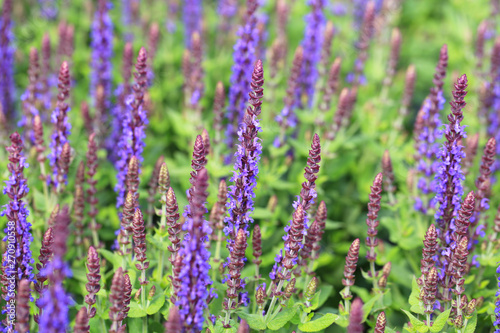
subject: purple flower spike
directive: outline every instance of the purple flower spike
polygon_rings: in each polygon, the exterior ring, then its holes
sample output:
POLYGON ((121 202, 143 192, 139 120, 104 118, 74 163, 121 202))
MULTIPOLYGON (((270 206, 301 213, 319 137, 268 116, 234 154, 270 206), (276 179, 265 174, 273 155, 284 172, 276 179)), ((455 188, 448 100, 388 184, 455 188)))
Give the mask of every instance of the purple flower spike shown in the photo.
POLYGON ((186 46, 189 50, 192 44, 191 37, 194 32, 198 32, 202 30, 202 17, 203 13, 202 0, 184 0, 183 15, 185 30, 185 40, 186 46))
MULTIPOLYGON (((238 39, 235 44, 233 56, 234 62, 232 69, 231 83, 229 93, 229 101, 226 116, 228 122, 226 132, 227 142, 228 148, 232 151, 238 134, 237 131, 239 124, 243 121, 245 106, 245 97, 252 75, 252 66, 255 62, 256 58, 255 54, 258 43, 258 38, 257 19, 255 13, 258 7, 258 0, 247 0, 247 11, 245 17, 245 24, 238 29, 238 39)), ((226 159, 226 163, 230 164, 230 159, 226 159)))
POLYGON ((229 200, 227 204, 229 216, 225 220, 225 224, 224 233, 229 236, 228 243, 228 248, 230 252, 239 229, 245 230, 247 237, 249 236, 248 229, 249 224, 253 223, 253 219, 249 216, 253 209, 253 199, 255 196, 254 190, 257 183, 257 177, 259 170, 258 165, 262 148, 260 140, 257 135, 261 130, 259 118, 256 117, 260 116, 263 93, 264 73, 260 59, 256 64, 253 72, 249 102, 243 122, 238 133, 240 144, 235 155, 234 173, 231 179, 234 185, 229 187, 228 196, 229 200))
POLYGON ((207 243, 212 230, 208 227, 208 223, 204 217, 206 210, 205 205, 208 194, 207 192, 208 184, 208 172, 203 168, 197 174, 195 186, 193 186, 191 211, 192 217, 188 217, 184 225, 186 232, 179 254, 182 258, 182 265, 180 273, 178 277, 182 283, 177 293, 178 299, 175 305, 180 308, 179 313, 185 328, 185 332, 201 332, 204 320, 204 311, 207 307, 208 299, 213 296, 207 288, 212 284, 209 274, 210 266, 209 261, 210 253, 207 248, 207 243))
POLYGON ((284 100, 284 106, 279 115, 274 118, 281 125, 281 132, 280 136, 276 137, 274 146, 278 147, 282 146, 286 140, 286 132, 288 128, 295 128, 298 122, 295 110, 297 103, 297 97, 295 93, 299 87, 299 83, 303 61, 303 50, 302 46, 298 46, 295 53, 288 83, 286 94, 284 100))
POLYGON ((21 97, 23 115, 21 121, 18 122, 18 127, 24 127, 24 141, 31 146, 34 145, 36 140, 34 130, 34 118, 39 115, 38 105, 41 105, 40 100, 41 96, 40 94, 41 88, 39 78, 39 56, 36 48, 31 48, 30 53, 29 69, 28 70, 29 83, 25 91, 21 97))
POLYGON ((15 94, 14 71, 14 57, 15 49, 13 45, 14 36, 12 30, 12 10, 13 0, 7 0, 3 2, 2 13, 0 24, 0 100, 3 114, 7 119, 11 119, 15 116, 14 103, 15 94))
POLYGON ((65 183, 66 175, 60 167, 61 163, 60 161, 64 145, 68 142, 71 126, 68 121, 67 113, 69 112, 70 108, 67 102, 69 98, 70 80, 70 76, 67 62, 63 62, 60 69, 59 75, 58 94, 56 107, 52 113, 51 120, 54 125, 54 129, 51 138, 52 140, 50 144, 51 151, 48 157, 53 172, 52 177, 52 182, 58 190, 62 184, 60 184, 61 178, 65 183))
POLYGON ((418 161, 416 168, 420 177, 417 183, 418 192, 420 196, 415 199, 415 209, 425 214, 432 208, 432 203, 429 199, 430 193, 435 193, 436 189, 435 175, 439 167, 438 156, 440 155, 438 142, 442 135, 442 131, 439 129, 441 125, 439 118, 439 111, 443 109, 445 101, 442 91, 448 60, 447 47, 445 44, 441 49, 439 61, 435 71, 433 82, 435 86, 430 89, 430 93, 424 102, 421 109, 418 114, 414 132, 416 153, 415 160, 418 161))
POLYGON ((458 79, 453 92, 454 101, 450 102, 452 111, 448 116, 449 124, 446 125, 445 130, 446 141, 440 151, 438 156, 441 160, 438 170, 435 177, 436 185, 436 195, 433 201, 438 204, 437 210, 435 216, 443 244, 449 243, 445 241, 450 231, 454 229, 454 225, 453 221, 457 213, 461 206, 461 199, 464 192, 463 187, 464 176, 461 170, 461 161, 465 156, 461 142, 462 138, 466 138, 465 127, 460 125, 463 118, 462 110, 465 106, 464 98, 467 93, 465 90, 467 87, 467 76, 464 74, 458 79))
POLYGON ((349 317, 349 325, 347 328, 347 332, 352 333, 360 333, 364 332, 364 326, 362 322, 363 320, 363 303, 361 299, 359 298, 355 298, 352 304, 352 308, 349 317))
POLYGON ((311 12, 305 16, 306 26, 304 34, 304 38, 301 44, 304 51, 304 55, 301 73, 301 80, 299 89, 297 91, 297 97, 296 101, 299 108, 303 108, 302 98, 305 94, 308 107, 312 107, 313 98, 315 91, 315 87, 318 76, 318 64, 321 58, 321 51, 323 43, 326 22, 323 10, 325 6, 325 0, 308 0, 307 3, 311 8, 311 12))
MULTIPOLYGON (((94 103, 97 103, 98 98, 97 94, 99 85, 103 88, 102 95, 102 109, 109 110, 111 106, 112 84, 112 68, 111 59, 113 55, 113 24, 108 12, 111 7, 111 3, 105 0, 99 0, 97 10, 94 16, 94 20, 92 24, 91 37, 92 59, 92 69, 90 91, 94 103)), ((105 133, 100 133, 104 130, 107 119, 107 115, 101 112, 95 120, 96 124, 95 128, 99 130, 98 137, 102 136, 105 133)))
MULTIPOLYGON (((26 179, 23 174, 24 168, 28 166, 22 153, 23 143, 19 134, 15 132, 10 137, 12 145, 6 148, 9 154, 9 160, 8 169, 10 174, 9 178, 5 183, 3 194, 9 196, 10 202, 4 206, 0 216, 7 216, 7 225, 4 230, 6 235, 15 235, 15 239, 9 240, 4 236, 3 242, 7 242, 7 251, 16 253, 9 262, 4 255, 3 262, 4 276, 13 278, 18 281, 24 279, 34 282, 34 276, 31 265, 33 262, 30 246, 33 240, 31 233, 31 225, 27 220, 29 213, 26 203, 23 199, 29 192, 26 179)), ((10 328, 13 324, 12 322, 8 322, 10 328)), ((9 300, 8 295, 5 300, 9 300)))
MULTIPOLYGON (((493 324, 496 333, 500 332, 500 284, 500 276, 497 276, 497 283, 498 289, 495 295, 497 299, 495 303, 495 320, 493 324)), ((499 266, 496 271, 497 274, 500 274, 500 266, 499 266)))
POLYGON ((145 129, 148 123, 147 114, 144 103, 144 95, 146 91, 147 83, 147 57, 145 48, 141 48, 137 58, 135 78, 135 84, 132 89, 133 93, 126 98, 125 103, 127 108, 123 118, 122 129, 122 133, 118 143, 119 159, 114 166, 118 169, 117 180, 118 180, 114 191, 118 193, 117 200, 117 208, 121 207, 125 198, 126 185, 125 182, 130 160, 134 155, 138 160, 140 174, 140 166, 143 160, 142 153, 145 146, 144 140, 145 138, 145 129))
POLYGON ((67 251, 67 241, 69 234, 69 224, 70 222, 69 209, 66 205, 60 212, 56 218, 54 231, 53 258, 40 274, 47 276, 49 281, 49 287, 44 292, 40 299, 40 305, 43 311, 39 319, 40 321, 39 327, 42 332, 62 332, 66 331, 69 325, 69 308, 73 302, 71 298, 64 289, 63 282, 65 278, 71 276, 71 271, 67 263, 62 260, 67 251))
POLYGON ((127 109, 126 101, 131 92, 131 85, 130 80, 132 76, 133 60, 133 47, 131 42, 125 44, 122 59, 122 83, 118 85, 114 92, 116 100, 116 105, 111 109, 112 116, 111 125, 112 129, 107 141, 106 145, 108 152, 109 159, 116 165, 116 163, 119 159, 119 155, 115 148, 116 146, 116 142, 119 142, 121 136, 123 131, 123 123, 127 109))

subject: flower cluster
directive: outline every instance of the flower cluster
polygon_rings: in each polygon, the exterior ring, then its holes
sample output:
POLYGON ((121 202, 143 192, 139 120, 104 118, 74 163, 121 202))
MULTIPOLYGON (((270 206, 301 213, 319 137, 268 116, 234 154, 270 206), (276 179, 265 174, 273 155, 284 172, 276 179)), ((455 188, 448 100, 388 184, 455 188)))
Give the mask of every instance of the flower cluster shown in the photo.
POLYGON ((43 293, 39 301, 39 306, 43 311, 39 318, 40 331, 49 332, 55 332, 66 331, 70 323, 69 314, 69 307, 73 304, 73 300, 65 290, 63 286, 63 282, 66 277, 71 277, 72 273, 68 265, 64 260, 64 256, 67 251, 67 241, 69 233, 69 225, 70 221, 69 210, 67 206, 64 206, 56 217, 54 232, 53 253, 53 257, 40 273, 42 276, 46 276, 50 282, 48 287, 43 293))
MULTIPOLYGON (((255 14, 258 7, 258 0, 247 0, 247 11, 245 17, 245 24, 239 28, 237 35, 239 37, 234 47, 234 51, 233 55, 234 63, 232 68, 231 85, 229 91, 229 101, 226 113, 226 117, 228 121, 226 132, 226 141, 228 148, 232 150, 237 134, 239 124, 244 120, 245 101, 245 95, 248 90, 252 76, 252 66, 256 61, 255 51, 258 41, 257 19, 255 14)), ((225 161, 229 164, 230 160, 225 161)))
POLYGON ((297 97, 295 93, 299 86, 299 80, 300 78, 303 60, 303 49, 301 45, 296 49, 295 53, 289 79, 288 80, 287 91, 284 100, 285 105, 279 114, 274 118, 281 125, 281 134, 275 138, 274 145, 276 147, 282 146, 286 140, 285 132, 289 128, 295 128, 297 124, 297 118, 294 111, 297 105, 296 100, 297 97))
POLYGON ((208 174, 205 167, 198 172, 192 194, 191 217, 188 217, 183 227, 186 232, 179 254, 182 259, 181 269, 178 278, 181 282, 180 288, 177 292, 177 300, 176 304, 179 308, 181 319, 185 326, 187 331, 201 331, 203 326, 204 316, 204 309, 208 306, 207 302, 211 294, 206 288, 213 283, 208 275, 210 267, 209 261, 210 253, 207 248, 208 238, 212 231, 204 217, 206 210, 205 205, 208 194, 206 191, 208 187, 208 174))
POLYGON ((5 118, 12 119, 15 117, 14 103, 15 93, 14 70, 14 58, 15 48, 13 44, 14 40, 14 35, 12 31, 12 12, 13 0, 6 0, 3 3, 0 21, 0 90, 0 103, 2 108, 2 112, 5 118))
POLYGON ((192 45, 191 41, 191 37, 194 32, 200 32, 202 27, 202 0, 188 0, 184 2, 183 12, 183 16, 185 28, 185 38, 186 46, 190 49, 192 45))
POLYGON ((304 53, 300 77, 300 84, 296 92, 297 96, 295 100, 297 107, 303 107, 302 96, 305 96, 307 106, 311 108, 315 91, 315 86, 318 79, 318 64, 321 58, 321 49, 324 38, 324 31, 326 22, 323 10, 325 6, 325 0, 308 0, 308 4, 311 8, 311 12, 305 16, 306 26, 302 43, 304 53))
MULTIPOLYGON (((24 176, 24 169, 28 167, 26 160, 22 153, 23 147, 23 142, 19 134, 16 132, 10 136, 11 141, 11 145, 5 149, 9 154, 9 160, 8 169, 10 174, 8 179, 5 183, 3 194, 8 196, 9 200, 0 215, 7 217, 8 222, 4 231, 6 235, 9 235, 14 231, 15 237, 15 268, 11 273, 16 275, 19 279, 26 279, 30 281, 34 281, 34 277, 31 264, 34 262, 30 248, 33 238, 31 232, 31 224, 27 220, 30 213, 28 209, 26 200, 24 198, 28 195, 29 189, 26 178, 24 176)), ((3 239, 7 242, 7 236, 3 239)), ((6 261, 3 265, 7 265, 6 261)))
POLYGON ((112 4, 106 0, 99 0, 92 25, 91 33, 92 63, 92 67, 90 93, 96 105, 98 97, 97 93, 99 89, 102 89, 102 106, 99 112, 96 112, 95 129, 99 130, 98 135, 100 137, 105 133, 102 133, 104 124, 105 124, 108 116, 102 110, 109 110, 111 106, 112 82, 112 66, 111 59, 113 55, 113 24, 109 15, 109 10, 112 4))
POLYGON ((260 140, 257 136, 261 129, 259 119, 257 118, 260 114, 263 95, 264 71, 260 60, 256 63, 252 76, 251 89, 249 102, 242 125, 238 133, 240 143, 235 154, 234 175, 230 180, 235 184, 229 187, 228 196, 229 200, 227 204, 229 216, 226 217, 224 231, 226 235, 230 237, 228 244, 230 251, 239 229, 243 229, 248 234, 248 227, 253 221, 249 214, 253 211, 253 204, 254 192, 257 182, 257 177, 259 170, 258 165, 262 148, 260 140))
POLYGON ((67 157, 63 154, 64 146, 69 143, 68 138, 70 134, 71 124, 69 123, 67 114, 70 110, 68 103, 70 84, 70 77, 68 64, 65 60, 60 67, 58 88, 57 103, 55 108, 52 113, 51 120, 54 125, 54 129, 51 138, 50 146, 51 150, 48 157, 53 173, 51 181, 58 191, 66 182, 67 174, 67 167, 70 167, 63 158, 67 157))
POLYGON ((118 143, 119 155, 119 159, 114 166, 118 169, 117 180, 115 190, 118 194, 117 199, 117 207, 121 207, 125 199, 126 187, 125 181, 128 170, 130 159, 134 156, 139 160, 139 168, 143 160, 142 153, 144 148, 145 128, 148 124, 147 113, 144 106, 144 95, 146 91, 147 83, 147 56, 145 48, 141 48, 137 58, 135 78, 135 83, 132 88, 133 94, 127 96, 125 102, 127 109, 123 119, 122 130, 122 134, 118 143))
POLYGON ((439 154, 439 146, 438 141, 441 137, 442 133, 440 129, 441 123, 439 119, 439 111, 443 109, 445 101, 442 92, 442 88, 448 62, 447 47, 445 44, 441 49, 439 61, 436 68, 433 82, 434 86, 430 91, 429 95, 425 100, 420 110, 416 120, 414 133, 416 153, 415 158, 418 163, 416 167, 417 171, 420 175, 417 186, 421 196, 416 196, 414 209, 427 215, 429 208, 432 208, 432 203, 428 198, 429 195, 435 193, 436 184, 434 179, 438 169, 439 165, 437 158, 439 154))
POLYGON ((463 100, 466 94, 467 82, 467 76, 464 74, 458 79, 453 92, 454 101, 450 103, 452 108, 452 112, 448 117, 449 122, 446 126, 445 131, 446 140, 438 155, 441 160, 439 167, 436 174, 436 196, 433 201, 438 204, 437 210, 435 216, 440 233, 440 237, 444 242, 449 235, 449 231, 454 229, 453 219, 456 215, 461 206, 461 198, 463 194, 463 184, 464 176, 461 170, 461 161, 465 156, 462 147, 460 143, 462 138, 466 137, 465 126, 461 126, 461 122, 463 118, 462 110, 466 104, 463 100))

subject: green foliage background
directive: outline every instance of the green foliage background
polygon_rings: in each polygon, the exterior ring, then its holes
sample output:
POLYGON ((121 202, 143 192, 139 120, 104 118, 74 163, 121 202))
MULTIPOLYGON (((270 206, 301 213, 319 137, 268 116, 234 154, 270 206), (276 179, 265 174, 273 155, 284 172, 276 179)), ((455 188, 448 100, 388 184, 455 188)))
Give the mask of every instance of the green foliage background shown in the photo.
MULTIPOLYGON (((475 34, 480 21, 490 16, 491 9, 488 1, 451 0, 453 1, 401 1, 399 8, 390 14, 371 46, 365 72, 368 83, 360 88, 351 124, 333 143, 324 140, 320 175, 317 182, 318 199, 326 202, 328 210, 327 230, 322 241, 322 253, 314 268, 323 286, 332 285, 333 290, 318 313, 337 313, 345 255, 354 238, 362 239, 359 267, 367 272, 366 251, 363 240, 366 236, 366 206, 371 183, 376 174, 381 171, 380 160, 385 149, 390 151, 396 178, 398 204, 393 207, 387 205, 387 194, 383 196, 379 232, 381 241, 377 263, 379 268, 388 261, 392 263, 388 293, 375 302, 373 310, 385 309, 388 319, 388 327, 402 327, 408 320, 400 309, 407 309, 413 275, 418 277, 423 236, 431 221, 414 212, 412 195, 407 185, 408 171, 415 165, 411 131, 416 113, 432 85, 432 78, 441 46, 447 43, 449 52, 449 67, 444 89, 447 102, 451 97, 452 82, 461 74, 466 73, 470 79, 464 121, 468 133, 481 133, 480 147, 485 146, 486 134, 477 117, 479 86, 483 79, 475 69, 475 34), (389 41, 392 27, 400 27, 403 41, 398 71, 386 101, 381 99, 381 89, 390 48, 389 41), (411 114, 405 121, 405 131, 396 134, 393 123, 399 108, 406 68, 413 63, 417 71, 416 88, 411 107, 411 114)), ((291 12, 288 27, 289 54, 287 63, 274 82, 268 79, 268 61, 264 65, 266 80, 262 110, 262 141, 264 148, 256 194, 255 222, 261 226, 263 237, 263 276, 267 276, 276 254, 282 246, 283 227, 291 217, 293 210, 291 203, 299 193, 308 151, 313 133, 320 130, 314 120, 321 115, 318 110, 298 111, 302 125, 296 139, 291 139, 288 146, 278 149, 271 145, 280 130, 273 117, 281 111, 293 51, 303 38, 304 23, 303 16, 309 11, 304 1, 290 0, 291 12), (285 156, 291 146, 296 154, 293 161, 285 156), (269 205, 272 196, 276 196, 277 204, 274 210, 269 205)), ((144 167, 141 178, 141 202, 146 208, 147 184, 155 162, 161 154, 165 157, 181 210, 187 202, 184 193, 189 186, 190 158, 199 120, 183 115, 183 102, 181 61, 184 48, 184 36, 181 20, 175 33, 170 33, 165 30, 166 2, 149 0, 141 3, 141 17, 147 27, 150 22, 160 22, 161 36, 154 65, 155 77, 150 93, 153 106, 147 133, 144 167)), ((80 113, 80 103, 89 98, 91 48, 89 38, 93 2, 73 0, 70 6, 63 7, 59 17, 75 26, 75 50, 71 67, 72 83, 70 120, 73 126, 70 142, 75 151, 69 178, 69 194, 72 190, 77 164, 86 157, 87 139, 80 113)), ((222 36, 227 42, 222 46, 216 46, 218 18, 214 1, 205 1, 204 5, 205 25, 204 45, 205 95, 203 99, 203 125, 214 138, 212 106, 216 82, 223 81, 227 91, 232 63, 232 46, 236 36, 222 36)), ((39 18, 38 7, 27 1, 15 2, 14 13, 17 52, 15 74, 18 92, 23 91, 28 82, 27 72, 29 48, 40 47, 43 34, 48 31, 55 47, 57 39, 57 22, 49 22, 39 18)), ((115 203, 115 171, 102 152, 98 174, 99 222, 104 225, 101 234, 109 249, 119 224, 115 203)), ((342 57, 342 77, 351 71, 356 52, 353 46, 358 33, 352 26, 352 16, 337 17, 327 13, 339 31, 333 42, 333 55, 342 57)), ((39 243, 49 212, 37 199, 41 194, 41 182, 36 179, 37 166, 31 158, 32 166, 26 171, 31 189, 30 201, 35 238, 33 253, 39 252, 39 243)), ((489 261, 481 281, 469 277, 466 292, 472 297, 484 296, 491 301, 495 291, 495 264, 499 257, 483 259, 489 261)), ((116 3, 111 13, 115 26, 113 73, 115 86, 120 83, 121 54, 123 49, 120 3, 116 3)), ((84 294, 85 268, 83 260, 76 257, 75 249, 71 247, 67 258, 72 262, 74 277, 67 284, 79 305, 84 294)), ((220 157, 211 154, 207 168, 211 177, 209 208, 216 201, 218 178, 231 176, 232 167, 222 165, 220 157)), ((486 302, 479 311, 478 331, 487 332, 491 326, 492 305, 486 302)), ((276 35, 274 0, 268 0, 262 11, 270 16, 268 47, 276 35)), ((358 273, 354 293, 368 302, 370 286, 358 273)), ((134 54, 148 43, 144 29, 135 26, 134 54)), ((6 151, 0 150, 0 170, 3 180, 8 178, 6 151)), ((466 182, 468 189, 472 189, 479 165, 479 157, 466 182)), ((490 220, 500 200, 496 186, 492 192, 490 220)), ((333 325, 326 332, 340 332, 346 329, 333 325)), ((69 195, 62 201, 71 204, 73 198, 69 195)), ((486 45, 487 55, 492 45, 491 38, 486 45)), ((45 126, 47 140, 52 125, 45 126)), ((334 107, 325 120, 331 121, 334 107)), ((248 267, 244 274, 251 275, 253 271, 248 267)), ((163 305, 162 313, 168 313, 167 305, 163 305)), ((106 276, 108 286, 111 275, 110 270, 106 276)), ((0 202, 5 204, 7 197, 1 196, 0 202)), ((369 316, 368 320, 372 325, 375 318, 369 316)))

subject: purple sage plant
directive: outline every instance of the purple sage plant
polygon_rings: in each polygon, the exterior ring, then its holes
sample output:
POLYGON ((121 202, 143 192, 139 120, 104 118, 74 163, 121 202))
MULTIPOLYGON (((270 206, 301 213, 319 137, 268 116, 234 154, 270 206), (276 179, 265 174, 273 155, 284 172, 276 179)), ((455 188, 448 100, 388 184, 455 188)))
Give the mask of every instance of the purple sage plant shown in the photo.
POLYGON ((187 218, 183 228, 186 232, 179 254, 182 259, 182 264, 180 273, 178 277, 181 283, 180 288, 177 293, 177 299, 176 306, 178 306, 181 320, 184 324, 185 332, 198 332, 202 330, 204 319, 204 312, 208 305, 208 299, 214 296, 208 288, 212 283, 209 274, 210 266, 209 261, 210 253, 207 247, 209 236, 212 231, 204 217, 206 210, 205 205, 208 195, 207 191, 208 185, 208 174, 205 167, 198 172, 192 194, 191 217, 187 218))
POLYGON ((7 0, 3 2, 2 13, 0 20, 0 98, 0 102, 4 116, 8 119, 11 119, 15 117, 14 103, 15 93, 14 70, 14 58, 15 48, 13 44, 14 39, 14 35, 12 31, 12 12, 13 0, 7 0))
POLYGON ((463 194, 463 182, 465 178, 461 169, 461 161, 465 156, 461 142, 462 138, 466 138, 465 126, 460 125, 463 118, 462 110, 465 106, 464 98, 467 94, 466 90, 468 82, 465 73, 457 81, 453 95, 454 101, 450 102, 451 108, 451 112, 448 116, 449 123, 445 128, 445 134, 446 140, 438 155, 441 161, 438 168, 435 178, 436 182, 436 195, 434 199, 435 204, 438 204, 435 216, 442 244, 449 244, 449 240, 450 232, 455 229, 454 220, 460 207, 463 194))
POLYGON ((228 242, 228 247, 230 251, 239 229, 245 230, 247 237, 249 236, 248 227, 253 221, 249 214, 253 211, 253 199, 255 196, 254 192, 257 182, 257 177, 259 170, 258 166, 262 149, 260 139, 257 135, 261 131, 260 120, 256 117, 260 116, 263 93, 264 74, 262 64, 259 59, 255 65, 252 77, 249 105, 246 110, 246 113, 239 131, 239 139, 240 143, 235 154, 234 175, 230 180, 234 185, 229 186, 227 207, 229 215, 225 220, 225 224, 224 233, 229 237, 228 242))
POLYGON ((191 49, 192 44, 191 37, 194 32, 200 32, 202 27, 202 21, 203 11, 202 0, 185 0, 183 10, 183 16, 185 32, 185 43, 187 48, 191 49))
MULTIPOLYGON (((234 51, 233 55, 234 63, 232 67, 231 83, 229 91, 229 101, 226 116, 228 120, 226 131, 226 142, 228 147, 231 151, 238 135, 237 131, 239 125, 243 120, 246 101, 245 97, 252 75, 253 65, 256 59, 255 50, 258 43, 258 35, 256 11, 258 7, 258 0, 247 0, 247 10, 244 25, 240 27, 237 33, 238 39, 234 47, 234 51)), ((226 159, 226 163, 230 164, 230 156, 226 159)))
POLYGON ((306 96, 306 99, 308 107, 312 106, 316 83, 318 79, 318 64, 321 58, 321 53, 324 36, 324 32, 326 25, 326 20, 323 11, 325 4, 325 0, 308 0, 307 3, 311 9, 310 13, 305 16, 306 26, 304 34, 304 38, 301 44, 304 50, 303 54, 304 54, 300 78, 300 85, 297 91, 296 105, 300 108, 303 108, 302 96, 306 96))
POLYGON ((22 199, 28 194, 29 190, 26 179, 24 176, 24 168, 28 166, 25 158, 22 153, 23 147, 23 143, 19 134, 16 132, 10 136, 11 141, 11 145, 5 149, 9 154, 9 163, 7 167, 10 173, 9 178, 5 183, 3 194, 9 196, 9 202, 4 206, 0 216, 5 216, 8 222, 4 230, 6 235, 2 241, 8 242, 7 247, 9 251, 14 250, 14 254, 12 259, 8 260, 4 257, 3 265, 7 276, 15 276, 16 282, 25 279, 31 282, 35 282, 32 266, 34 262, 30 248, 33 238, 31 232, 31 225, 27 220, 29 213, 26 200, 22 199), (15 235, 15 239, 6 236, 15 235), (15 249, 11 248, 13 245, 15 249))
POLYGON ((433 81, 434 85, 431 89, 429 95, 424 102, 417 118, 414 135, 415 137, 416 153, 415 160, 419 161, 416 167, 419 178, 417 184, 418 191, 420 196, 416 197, 414 206, 415 210, 419 211, 426 215, 433 203, 428 196, 435 193, 436 183, 435 178, 439 165, 438 157, 439 153, 439 147, 438 140, 442 137, 441 124, 439 117, 439 111, 443 109, 445 101, 442 91, 448 61, 447 48, 445 44, 441 49, 439 61, 436 68, 433 81))
POLYGON ((135 78, 135 83, 132 89, 133 93, 126 98, 125 102, 127 110, 124 116, 122 127, 122 134, 118 143, 119 159, 114 166, 118 169, 115 191, 118 193, 117 200, 117 207, 122 207, 125 197, 126 185, 125 183, 130 159, 134 156, 139 160, 139 174, 140 172, 140 165, 143 160, 142 153, 145 146, 145 129, 148 123, 147 113, 144 107, 144 96, 147 86, 147 57, 145 48, 141 48, 137 58, 135 78))
MULTIPOLYGON (((108 12, 111 7, 111 3, 106 0, 99 0, 92 25, 91 34, 91 45, 92 51, 91 66, 92 70, 91 77, 90 93, 95 104, 97 100, 97 91, 99 86, 102 86, 103 92, 102 100, 103 100, 103 110, 109 110, 111 106, 112 84, 112 66, 111 59, 113 55, 113 24, 108 12)), ((106 122, 106 114, 101 113, 99 119, 95 119, 96 125, 95 129, 103 129, 103 126, 106 122)), ((99 138, 105 133, 97 133, 99 138)))
POLYGON ((71 110, 67 102, 69 97, 70 81, 70 76, 67 62, 63 62, 59 72, 59 78, 57 102, 55 109, 52 113, 51 120, 54 125, 54 129, 51 138, 50 147, 51 151, 48 156, 49 161, 52 168, 53 173, 50 181, 58 191, 66 180, 67 175, 61 167, 61 163, 63 148, 68 143, 68 138, 70 134, 71 126, 68 121, 67 113, 71 110))
POLYGON ((67 251, 67 242, 69 234, 70 215, 68 206, 64 206, 56 217, 54 232, 53 253, 53 257, 41 273, 49 279, 49 286, 43 293, 39 301, 40 306, 43 310, 39 320, 39 325, 40 331, 47 332, 65 332, 69 326, 70 321, 69 314, 69 307, 73 305, 73 301, 63 286, 63 282, 66 277, 71 277, 72 273, 68 265, 64 260, 64 256, 67 251))

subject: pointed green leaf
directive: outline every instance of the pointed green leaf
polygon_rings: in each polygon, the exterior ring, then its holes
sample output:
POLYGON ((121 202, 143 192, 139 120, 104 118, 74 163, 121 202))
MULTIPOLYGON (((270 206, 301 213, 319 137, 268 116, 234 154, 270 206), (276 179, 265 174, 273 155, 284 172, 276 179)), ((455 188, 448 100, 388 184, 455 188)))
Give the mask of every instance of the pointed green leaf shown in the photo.
POLYGON ((431 327, 430 326, 430 331, 434 333, 441 332, 442 329, 445 325, 450 315, 451 309, 441 313, 434 321, 431 327))
POLYGON ((382 294, 378 294, 366 302, 363 306, 363 314, 364 314, 363 318, 363 322, 366 321, 366 320, 370 313, 375 303, 380 299, 381 295, 382 294))
POLYGON ((99 249, 98 251, 106 260, 112 264, 114 268, 117 267, 121 267, 122 265, 122 257, 117 254, 116 254, 105 249, 99 249))
MULTIPOLYGON (((340 318, 337 314, 328 313, 318 318, 308 322, 307 323, 299 324, 298 328, 302 331, 305 332, 317 332, 323 330, 333 324, 336 320, 340 318)), ((317 317, 318 315, 314 316, 317 317)))
POLYGON ((265 330, 266 328, 266 324, 264 318, 261 314, 250 314, 242 312, 239 312, 238 315, 240 318, 245 319, 251 328, 255 330, 265 330))
POLYGON ((320 287, 319 290, 314 297, 314 298, 311 303, 311 310, 315 310, 322 306, 326 301, 330 295, 333 289, 333 287, 329 285, 325 285, 320 287))
POLYGON ((425 323, 421 321, 408 311, 404 310, 401 310, 406 313, 409 318, 412 325, 417 331, 417 332, 421 332, 423 333, 428 332, 429 328, 429 327, 425 325, 425 323))
POLYGON ((467 325, 464 330, 464 333, 473 333, 476 331, 477 321, 477 313, 476 311, 470 319, 468 319, 467 325))
POLYGON ((237 331, 238 324, 233 320, 230 320, 230 323, 231 327, 229 328, 224 328, 223 326, 223 322, 222 320, 218 320, 214 328, 214 332, 217 333, 236 333, 237 331))
POLYGON ((132 301, 130 304, 130 309, 128 313, 128 317, 132 318, 136 318, 145 317, 147 314, 146 310, 142 308, 142 306, 135 301, 132 301))
POLYGON ((161 287, 157 284, 155 282, 156 292, 152 300, 150 301, 146 311, 148 315, 151 315, 157 313, 161 308, 165 302, 166 297, 162 291, 161 287))
POLYGON ((409 303, 411 307, 410 310, 414 313, 421 314, 425 313, 424 312, 423 302, 421 302, 420 297, 421 290, 420 287, 417 282, 415 277, 413 277, 412 286, 412 290, 409 299, 409 303))
POLYGON ((276 317, 271 318, 267 324, 267 327, 272 330, 277 330, 284 326, 285 325, 292 319, 298 309, 295 307, 288 307, 283 309, 275 316, 276 317))

